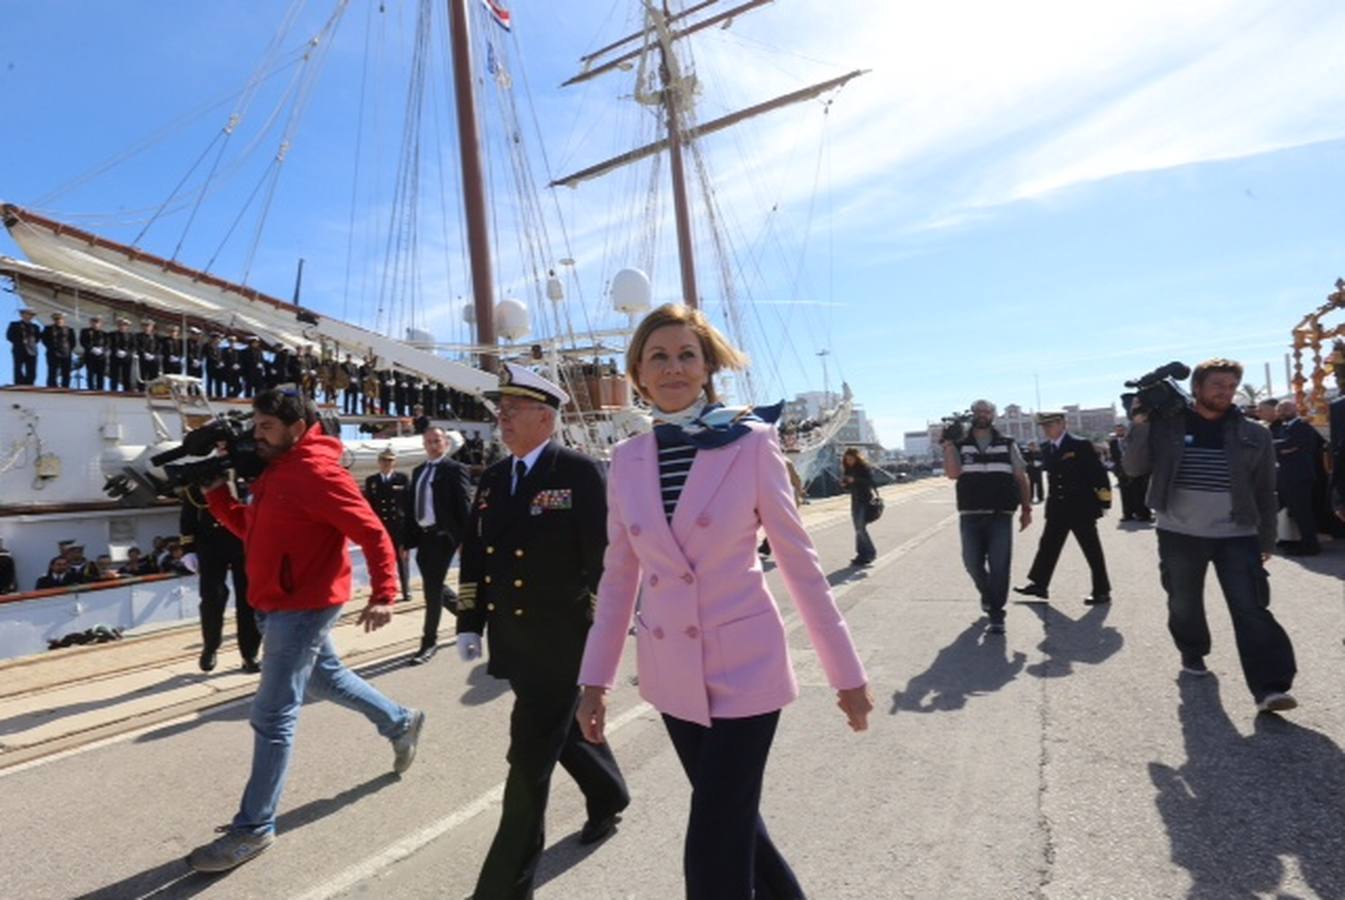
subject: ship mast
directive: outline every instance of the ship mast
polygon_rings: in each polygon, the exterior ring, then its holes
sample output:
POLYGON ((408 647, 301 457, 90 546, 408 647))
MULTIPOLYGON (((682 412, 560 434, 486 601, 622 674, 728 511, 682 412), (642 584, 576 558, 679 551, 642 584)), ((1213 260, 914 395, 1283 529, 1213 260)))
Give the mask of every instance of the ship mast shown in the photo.
POLYGON ((770 111, 802 101, 840 87, 868 70, 855 70, 842 76, 818 83, 689 129, 682 129, 681 117, 689 106, 694 76, 683 76, 673 46, 674 41, 717 24, 727 27, 734 17, 774 1, 752 0, 674 31, 669 25, 715 4, 719 0, 705 0, 675 14, 669 9, 668 0, 662 0, 662 10, 656 7, 653 0, 644 0, 648 25, 644 31, 625 37, 580 59, 585 69, 562 84, 567 86, 585 81, 623 66, 646 52, 643 46, 598 64, 603 54, 642 39, 651 28, 656 35, 660 54, 659 74, 662 88, 658 97, 667 118, 667 137, 553 181, 550 185, 571 187, 667 149, 669 154, 683 299, 686 306, 699 307, 690 210, 683 161, 683 146, 698 138, 770 111))
MULTIPOLYGON (((462 179, 475 317, 476 345, 494 349, 497 342, 495 331, 493 290, 494 280, 490 251, 484 173, 481 156, 478 121, 472 78, 472 65, 470 39, 469 0, 447 0, 451 33, 451 44, 462 179)), ((497 370, 498 356, 489 350, 480 355, 480 366, 491 373, 497 370)))

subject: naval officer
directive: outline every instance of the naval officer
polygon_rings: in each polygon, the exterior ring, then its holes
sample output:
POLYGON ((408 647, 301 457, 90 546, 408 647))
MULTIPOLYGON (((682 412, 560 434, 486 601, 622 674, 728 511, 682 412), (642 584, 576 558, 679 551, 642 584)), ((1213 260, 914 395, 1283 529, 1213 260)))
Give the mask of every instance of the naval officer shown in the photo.
POLYGON ((578 674, 606 549, 606 496, 603 476, 597 462, 552 441, 560 407, 569 401, 565 391, 524 367, 504 364, 498 389, 484 395, 497 404, 501 435, 512 454, 483 472, 463 539, 457 631, 459 656, 466 662, 480 655, 482 632, 490 638, 489 674, 509 680, 515 696, 510 728, 509 768, 500 823, 473 892, 476 900, 531 897, 536 868, 544 843, 543 825, 552 772, 558 762, 575 779, 586 799, 587 820, 578 841, 591 844, 613 833, 620 812, 629 804, 629 793, 609 746, 583 741, 574 718, 579 699, 578 674))
POLYGON ((1090 569, 1092 592, 1083 599, 1086 605, 1107 604, 1111 599, 1111 589, 1103 550, 1097 530, 1097 521, 1111 504, 1110 480, 1091 442, 1068 434, 1064 412, 1045 412, 1037 414, 1037 421, 1047 439, 1042 449, 1049 490, 1046 506, 1046 524, 1025 586, 1013 588, 1017 593, 1044 599, 1049 597, 1049 586, 1061 552, 1068 536, 1074 534, 1090 569))
POLYGON ((397 452, 390 446, 379 453, 377 459, 379 472, 367 477, 364 484, 365 497, 386 528, 397 552, 397 562, 403 602, 410 601, 408 552, 405 546, 405 509, 409 483, 406 474, 396 471, 397 452))

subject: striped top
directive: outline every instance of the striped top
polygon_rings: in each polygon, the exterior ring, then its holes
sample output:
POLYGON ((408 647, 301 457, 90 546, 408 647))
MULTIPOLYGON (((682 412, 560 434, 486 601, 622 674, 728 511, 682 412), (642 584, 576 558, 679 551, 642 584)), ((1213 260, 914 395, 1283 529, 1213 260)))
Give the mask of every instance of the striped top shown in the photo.
POLYGON ((660 427, 655 429, 658 448, 658 464, 662 501, 666 519, 670 524, 698 449, 688 441, 679 428, 660 427))
POLYGON ((1174 486, 1180 490, 1211 492, 1231 492, 1231 470, 1224 450, 1223 431, 1223 421, 1208 422, 1196 414, 1188 414, 1184 451, 1177 472, 1174 486))

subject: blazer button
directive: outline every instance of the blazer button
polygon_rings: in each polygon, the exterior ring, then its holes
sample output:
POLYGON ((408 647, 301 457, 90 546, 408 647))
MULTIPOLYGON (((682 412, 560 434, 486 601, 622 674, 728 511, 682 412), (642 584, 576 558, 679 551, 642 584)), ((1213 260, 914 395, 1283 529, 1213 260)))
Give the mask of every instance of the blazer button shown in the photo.
POLYGON ((689 572, 682 574, 682 579, 685 583, 690 584, 694 582, 694 576, 689 572))
POLYGON ((656 586, 659 582, 659 578, 657 574, 650 575, 650 580, 649 582, 651 586, 656 586))
POLYGON ((483 581, 486 585, 492 583, 492 576, 487 575, 483 577, 483 581))
POLYGON ((639 536, 641 532, 641 527, 637 524, 633 524, 629 527, 629 531, 632 536, 639 536))
POLYGON ((493 612, 495 609, 495 605, 493 602, 487 604, 487 610, 493 612))
POLYGON ((524 557, 525 553, 523 549, 519 548, 514 551, 515 558, 520 558, 524 557))
POLYGON ((496 549, 492 546, 488 546, 484 549, 487 555, 493 555, 496 549))
POLYGON ((652 636, 656 639, 662 640, 664 637, 664 630, 660 627, 656 626, 656 627, 652 629, 652 636))
POLYGON ((520 608, 514 610, 514 615, 517 617, 522 617, 524 614, 524 610, 520 608))
POLYGON ((697 520, 697 525, 701 527, 708 527, 711 523, 711 518, 707 515, 701 515, 697 520))
POLYGON ((515 579, 513 584, 515 588, 522 588, 524 585, 524 581, 521 579, 515 579))
POLYGON ((698 638, 700 634, 699 629, 695 626, 688 626, 684 632, 688 638, 694 639, 698 638))

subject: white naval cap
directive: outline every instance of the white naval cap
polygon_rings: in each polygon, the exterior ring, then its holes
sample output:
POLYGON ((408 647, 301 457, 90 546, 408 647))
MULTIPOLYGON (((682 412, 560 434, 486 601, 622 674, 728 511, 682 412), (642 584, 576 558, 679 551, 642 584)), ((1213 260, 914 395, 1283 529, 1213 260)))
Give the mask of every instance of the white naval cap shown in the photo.
POLYGON ((499 385, 497 389, 484 391, 483 396, 492 402, 498 402, 503 396, 517 396, 538 401, 557 409, 571 400, 569 394, 557 385, 528 368, 511 363, 503 363, 499 373, 499 385))

